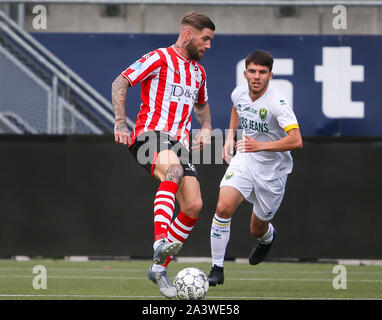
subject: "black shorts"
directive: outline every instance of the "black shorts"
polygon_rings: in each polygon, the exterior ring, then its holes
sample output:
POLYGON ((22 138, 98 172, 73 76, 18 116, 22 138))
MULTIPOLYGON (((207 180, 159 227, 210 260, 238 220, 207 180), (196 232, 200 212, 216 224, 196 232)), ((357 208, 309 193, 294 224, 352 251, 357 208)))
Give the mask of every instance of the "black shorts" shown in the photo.
POLYGON ((191 154, 181 143, 164 132, 156 131, 148 131, 138 136, 133 144, 129 146, 129 150, 140 165, 143 166, 153 177, 153 173, 156 160, 159 153, 164 150, 173 150, 177 155, 184 170, 183 176, 193 176, 197 178, 197 172, 195 166, 191 162, 191 154))

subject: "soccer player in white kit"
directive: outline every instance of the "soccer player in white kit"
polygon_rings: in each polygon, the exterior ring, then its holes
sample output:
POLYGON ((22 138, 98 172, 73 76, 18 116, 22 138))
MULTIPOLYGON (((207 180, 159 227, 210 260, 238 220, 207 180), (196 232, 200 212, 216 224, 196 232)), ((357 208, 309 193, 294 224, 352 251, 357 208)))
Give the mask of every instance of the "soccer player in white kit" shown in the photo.
POLYGON ((236 87, 233 91, 231 96, 233 104, 230 121, 230 125, 223 151, 223 158, 229 165, 221 182, 216 212, 212 221, 210 239, 211 243, 212 269, 209 275, 209 285, 223 284, 224 280, 223 266, 226 248, 229 241, 231 220, 236 209, 242 201, 246 200, 254 205, 250 223, 250 232, 258 241, 256 246, 249 255, 249 263, 255 265, 263 261, 268 253, 275 238, 275 230, 271 222, 282 201, 285 189, 288 174, 292 171, 293 163, 290 150, 302 148, 302 139, 299 128, 298 122, 291 106, 279 90, 269 83, 272 78, 273 57, 266 51, 257 50, 246 57, 244 75, 247 81, 246 85, 236 87), (240 125, 243 130, 243 139, 238 141, 235 146, 234 137, 240 125), (233 156, 235 147, 237 153, 233 156))

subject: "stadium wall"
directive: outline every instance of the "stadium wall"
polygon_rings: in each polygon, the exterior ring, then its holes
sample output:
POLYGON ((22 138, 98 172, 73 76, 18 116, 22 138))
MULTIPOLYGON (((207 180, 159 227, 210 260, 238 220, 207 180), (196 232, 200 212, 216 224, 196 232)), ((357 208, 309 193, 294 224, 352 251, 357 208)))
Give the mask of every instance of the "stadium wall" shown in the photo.
POLYGON ((26 31, 58 32, 123 33, 149 33, 164 34, 173 33, 178 30, 181 17, 187 12, 194 10, 201 11, 210 16, 216 25, 217 34, 309 34, 313 35, 328 34, 363 34, 376 35, 382 33, 382 6, 346 6, 346 1, 342 1, 347 10, 347 29, 337 30, 333 28, 332 22, 335 16, 333 12, 333 6, 292 6, 292 10, 285 10, 283 15, 283 7, 278 6, 236 5, 205 5, 201 6, 189 5, 124 5, 120 14, 113 16, 105 16, 105 7, 101 5, 83 4, 47 4, 47 30, 34 30, 33 23, 34 16, 33 11, 34 4, 25 5, 25 27, 26 31))
MULTIPOLYGON (((153 223, 152 204, 157 184, 136 162, 125 147, 114 143, 112 136, 10 136, 0 135, 0 157, 0 188, 1 217, 0 232, 0 256, 28 255, 33 256, 65 256, 69 255, 150 257, 152 253, 153 223)), ((287 259, 291 258, 310 259, 327 258, 382 259, 380 226, 382 222, 381 208, 382 172, 379 168, 382 155, 382 140, 354 141, 339 139, 305 138, 303 150, 293 152, 295 163, 294 171, 289 177, 284 201, 274 221, 279 236, 269 259, 287 259)), ((204 203, 200 218, 194 231, 181 252, 181 256, 209 256, 209 236, 211 220, 215 211, 219 183, 225 171, 225 164, 209 165, 197 165, 204 203)), ((255 243, 249 233, 250 205, 244 202, 235 214, 232 224, 232 236, 227 252, 227 258, 245 258, 255 243)))
MULTIPOLYGON (((223 129, 228 127, 230 114, 232 106, 231 97, 232 90, 238 85, 246 83, 243 74, 245 57, 257 48, 270 51, 275 59, 273 71, 274 79, 270 81, 281 90, 293 107, 300 124, 301 132, 305 136, 382 136, 382 128, 379 123, 382 113, 379 103, 379 79, 382 72, 382 66, 379 61, 382 54, 382 36, 288 35, 216 35, 210 51, 206 53, 201 62, 207 73, 208 96, 211 108, 213 127, 223 129)), ((34 37, 71 68, 108 100, 110 100, 111 84, 119 74, 143 55, 157 48, 170 46, 176 39, 176 34, 112 34, 62 33, 34 33, 34 37)), ((128 90, 127 116, 134 121, 140 105, 140 86, 138 85, 128 90)), ((197 120, 192 124, 197 127, 197 120)))

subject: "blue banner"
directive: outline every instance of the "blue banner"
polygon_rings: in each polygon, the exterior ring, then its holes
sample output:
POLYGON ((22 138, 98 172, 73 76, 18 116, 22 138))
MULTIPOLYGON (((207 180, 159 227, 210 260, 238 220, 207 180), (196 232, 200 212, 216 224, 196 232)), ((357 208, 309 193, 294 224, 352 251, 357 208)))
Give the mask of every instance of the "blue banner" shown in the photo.
MULTIPOLYGON (((263 49, 271 52, 275 59, 274 72, 274 82, 292 102, 304 136, 382 136, 382 126, 378 123, 382 117, 382 110, 378 96, 380 84, 379 76, 382 72, 382 65, 379 60, 382 55, 382 36, 316 36, 310 35, 292 36, 270 35, 216 35, 212 42, 212 47, 200 63, 205 67, 207 74, 209 101, 211 108, 214 128, 228 128, 231 109, 231 93, 237 84, 242 83, 243 60, 248 54, 256 49, 263 49)), ((171 46, 176 40, 178 35, 126 34, 87 34, 33 33, 37 39, 92 86, 109 100, 111 95, 111 84, 117 75, 144 54, 157 48, 171 46)), ((140 87, 128 89, 127 106, 127 114, 134 122, 140 103, 140 87)))

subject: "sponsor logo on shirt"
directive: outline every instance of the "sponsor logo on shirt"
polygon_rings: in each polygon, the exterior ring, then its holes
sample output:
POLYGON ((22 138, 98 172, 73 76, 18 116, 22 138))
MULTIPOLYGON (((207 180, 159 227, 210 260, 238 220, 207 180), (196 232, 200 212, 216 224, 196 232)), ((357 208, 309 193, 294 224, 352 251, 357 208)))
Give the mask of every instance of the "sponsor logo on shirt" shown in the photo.
POLYGON ((170 94, 170 99, 173 100, 181 101, 185 103, 193 105, 196 100, 197 100, 198 94, 198 90, 188 86, 183 86, 176 84, 172 84, 172 86, 170 94))
POLYGON ((130 69, 135 70, 139 70, 141 68, 142 64, 142 62, 138 61, 137 61, 131 65, 130 68, 130 69))
POLYGON ((253 120, 249 120, 249 119, 243 117, 239 117, 241 127, 244 129, 249 129, 260 132, 268 132, 268 125, 267 123, 263 123, 257 122, 253 120))
POLYGON ((247 111, 252 113, 257 114, 258 111, 255 109, 249 106, 247 107, 245 107, 243 111, 247 111))

